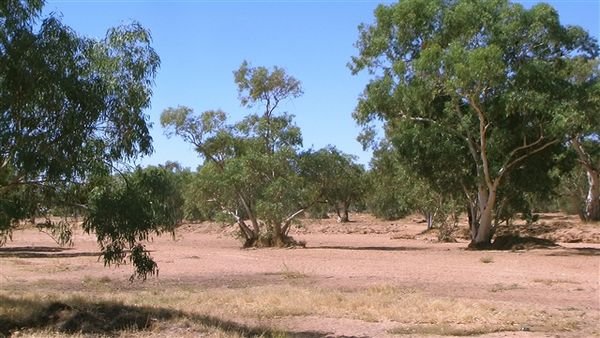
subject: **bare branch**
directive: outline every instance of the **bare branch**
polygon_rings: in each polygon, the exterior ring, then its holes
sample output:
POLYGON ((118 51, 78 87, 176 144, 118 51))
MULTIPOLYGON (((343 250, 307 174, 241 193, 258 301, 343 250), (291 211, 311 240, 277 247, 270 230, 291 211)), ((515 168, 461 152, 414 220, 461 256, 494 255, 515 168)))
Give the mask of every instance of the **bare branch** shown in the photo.
POLYGON ((232 216, 236 219, 236 222, 244 233, 247 239, 253 237, 252 231, 250 229, 245 223, 243 219, 237 215, 238 214, 221 206, 221 208, 223 212, 232 216))
POLYGON ((290 228, 291 223, 293 219, 302 213, 307 209, 305 208, 303 208, 295 212, 289 216, 285 219, 284 224, 282 228, 282 233, 287 234, 290 228))

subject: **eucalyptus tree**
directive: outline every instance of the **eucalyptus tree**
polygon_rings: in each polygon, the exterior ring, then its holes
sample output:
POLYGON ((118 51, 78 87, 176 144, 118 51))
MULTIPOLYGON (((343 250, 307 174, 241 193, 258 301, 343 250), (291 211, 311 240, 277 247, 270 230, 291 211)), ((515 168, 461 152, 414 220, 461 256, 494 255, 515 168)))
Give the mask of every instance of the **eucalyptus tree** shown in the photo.
POLYGON ((351 206, 362 201, 364 197, 366 189, 366 174, 362 165, 356 163, 356 157, 342 152, 333 146, 331 146, 315 151, 308 151, 303 154, 301 163, 302 169, 302 175, 306 177, 308 181, 307 183, 314 185, 321 202, 325 203, 335 211, 339 222, 350 222, 349 213, 351 206))
POLYGON ((568 88, 571 100, 564 104, 564 109, 570 113, 558 116, 557 123, 567 130, 568 143, 576 155, 578 166, 585 172, 587 180, 587 190, 582 209, 579 213, 584 221, 600 221, 600 66, 600 60, 596 59, 592 62, 580 58, 579 62, 572 65, 572 71, 570 79, 572 86, 568 88))
MULTIPOLYGON (((573 111, 564 109, 571 101, 569 95, 576 86, 571 78, 577 74, 575 64, 594 62, 598 56, 598 44, 581 27, 561 25, 556 10, 546 4, 538 4, 529 9, 505 0, 404 0, 395 4, 378 6, 375 12, 375 23, 359 27, 358 53, 349 64, 354 74, 367 69, 374 77, 366 87, 354 114, 355 119, 365 126, 366 135, 371 135, 370 122, 378 118, 385 122, 387 136, 401 153, 417 172, 435 184, 432 177, 448 174, 455 177, 468 204, 472 239, 475 246, 485 246, 490 242, 499 194, 519 171, 535 178, 547 176, 548 163, 552 163, 553 156, 565 143, 565 130, 556 123, 558 117, 568 115, 573 111)), ((536 180, 520 181, 526 185, 535 184, 536 180)))
MULTIPOLYGON (((108 176, 121 163, 152 152, 151 138, 148 127, 148 117, 143 111, 150 106, 153 81, 160 63, 159 57, 151 46, 151 34, 137 23, 109 29, 103 39, 93 39, 81 36, 64 24, 54 14, 41 18, 41 11, 45 3, 41 0, 8 0, 0 2, 0 234, 5 238, 10 235, 16 222, 37 213, 47 213, 48 209, 40 207, 54 203, 51 198, 60 197, 60 203, 86 208, 78 198, 77 204, 60 192, 75 191, 74 187, 108 176), (33 204, 30 196, 36 196, 33 204)), ((86 223, 89 230, 102 225, 89 218, 86 223)), ((116 222, 114 231, 121 231, 122 224, 116 222)))
POLYGON ((131 261, 135 269, 131 279, 138 277, 145 279, 149 275, 158 274, 158 266, 149 253, 144 243, 154 235, 160 235, 166 232, 174 234, 175 229, 180 223, 183 218, 183 199, 177 175, 164 168, 156 167, 149 167, 144 169, 138 168, 131 172, 112 176, 103 176, 90 191, 88 200, 83 228, 87 233, 94 233, 97 237, 102 253, 106 265, 119 265, 131 261))
POLYGON ((293 116, 286 113, 277 113, 282 101, 298 97, 302 94, 300 82, 280 68, 251 67, 245 60, 234 74, 241 104, 245 107, 258 109, 259 113, 250 113, 237 123, 229 123, 226 112, 211 110, 196 115, 189 107, 168 108, 161 114, 161 124, 168 136, 179 136, 193 145, 198 153, 205 159, 193 186, 200 202, 213 206, 230 217, 239 228, 245 247, 256 246, 279 246, 294 245, 294 241, 288 234, 295 218, 308 207, 313 196, 301 176, 298 152, 302 142, 300 129, 293 123, 293 116))

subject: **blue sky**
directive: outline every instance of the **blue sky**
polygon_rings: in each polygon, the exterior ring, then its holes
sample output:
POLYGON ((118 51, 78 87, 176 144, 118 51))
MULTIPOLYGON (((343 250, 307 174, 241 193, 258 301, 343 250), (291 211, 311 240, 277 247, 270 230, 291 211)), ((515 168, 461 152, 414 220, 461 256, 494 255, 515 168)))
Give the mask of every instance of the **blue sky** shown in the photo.
MULTIPOLYGON (((136 20, 152 32, 154 46, 162 61, 155 85, 152 106, 148 113, 153 124, 154 154, 139 161, 143 165, 163 163, 168 160, 180 162, 184 166, 194 169, 202 162, 191 146, 176 138, 166 139, 158 121, 162 110, 170 106, 185 105, 199 112, 211 109, 223 109, 234 122, 253 111, 240 107, 232 74, 245 59, 255 66, 280 66, 303 83, 304 95, 283 105, 282 109, 296 116, 296 123, 302 130, 305 148, 320 148, 330 144, 347 153, 356 155, 361 163, 368 164, 372 153, 363 151, 356 138, 360 130, 351 117, 359 95, 369 79, 368 74, 352 76, 346 65, 356 51, 353 45, 358 36, 357 25, 372 22, 374 8, 383 1, 354 0, 338 1, 298 0, 277 1, 127 0, 47 0, 45 13, 54 12, 62 16, 62 20, 82 35, 99 38, 103 37, 108 28, 136 20)), ((598 39, 600 28, 600 0, 558 0, 548 2, 558 10, 563 24, 580 25, 598 39)), ((519 1, 528 7, 540 1, 519 1)))

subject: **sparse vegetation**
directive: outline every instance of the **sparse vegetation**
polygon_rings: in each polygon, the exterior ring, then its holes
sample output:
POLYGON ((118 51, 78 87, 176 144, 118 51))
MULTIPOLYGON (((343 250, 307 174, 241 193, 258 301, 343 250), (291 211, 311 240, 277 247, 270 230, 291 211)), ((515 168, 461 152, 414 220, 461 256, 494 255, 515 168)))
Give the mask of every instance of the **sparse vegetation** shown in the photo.
POLYGON ((492 263, 494 262, 494 258, 491 256, 484 256, 480 258, 480 261, 483 263, 487 264, 492 263))
POLYGON ((563 317, 530 309, 519 309, 493 305, 489 302, 432 297, 413 289, 398 288, 386 285, 348 290, 341 290, 304 286, 282 285, 227 289, 219 288, 207 290, 185 290, 174 287, 163 292, 143 291, 138 294, 106 291, 89 293, 79 292, 70 295, 50 294, 40 300, 35 292, 23 292, 21 296, 0 294, 0 332, 5 334, 19 328, 29 328, 30 332, 95 333, 107 334, 123 332, 135 333, 141 330, 157 334, 185 326, 189 332, 200 333, 218 329, 230 334, 272 337, 277 335, 288 336, 278 329, 253 328, 235 324, 235 320, 242 318, 264 321, 282 317, 307 316, 325 316, 331 318, 348 318, 369 322, 392 321, 402 325, 391 332, 397 334, 432 334, 455 335, 479 334, 503 331, 517 331, 525 325, 537 331, 557 332, 571 329, 579 324, 580 320, 576 315, 563 317), (483 325, 478 318, 490 316, 483 325))
POLYGON ((557 284, 578 284, 578 282, 564 279, 533 279, 534 282, 544 284, 550 286, 557 284))
POLYGON ((159 166, 137 166, 139 158, 153 153, 149 108, 160 59, 152 45, 151 32, 136 22, 109 29, 104 38, 87 38, 62 22, 62 15, 44 9, 45 0, 0 0, 0 248, 13 240, 13 232, 38 231, 49 236, 0 249, 0 336, 57 337, 117 336, 314 337, 338 335, 315 326, 310 319, 376 327, 377 333, 464 336, 515 331, 551 332, 574 331, 573 335, 597 335, 600 312, 590 295, 598 292, 588 257, 600 254, 600 173, 600 47, 597 39, 580 27, 562 23, 555 8, 541 3, 530 7, 504 0, 404 0, 375 7, 374 20, 359 26, 357 53, 347 64, 354 75, 368 71, 370 78, 352 116, 363 129, 358 141, 375 151, 369 169, 331 144, 320 150, 306 148, 294 115, 284 110, 287 101, 303 96, 302 84, 282 67, 255 67, 245 60, 233 74, 239 101, 248 112, 242 119, 218 109, 195 114, 193 107, 179 106, 165 109, 159 119, 167 137, 176 136, 191 145, 204 162, 194 171, 170 160, 159 166), (158 253, 160 235, 169 233, 183 243, 193 226, 181 227, 183 219, 220 222, 219 236, 227 225, 234 225, 245 249, 213 246, 210 252, 202 251, 215 233, 204 233, 198 242, 185 243, 187 252, 158 253), (312 247, 296 237, 307 233, 306 214, 327 218, 327 212, 337 215, 332 236, 312 247), (565 217, 560 233, 541 213, 561 209, 576 212, 585 223, 575 232, 565 217), (395 220, 410 214, 419 215, 411 223, 426 224, 427 230, 401 232, 395 220), (363 210, 390 221, 376 229, 358 222, 363 210), (157 256, 171 270, 146 284, 133 281, 159 275, 157 256), (112 275, 87 270, 98 259, 115 271, 112 275), (117 271, 121 265, 130 265, 134 271, 129 280, 117 271), (86 236, 88 248, 78 249, 72 238, 86 236), (463 250, 469 240, 468 250, 496 250, 482 257, 463 250), (546 266, 532 275, 530 261, 546 266), (596 246, 576 246, 585 240, 596 246))
POLYGON ((496 292, 510 291, 511 290, 521 289, 524 288, 515 283, 509 284, 508 285, 499 283, 501 284, 495 284, 490 291, 491 292, 495 293, 496 292))

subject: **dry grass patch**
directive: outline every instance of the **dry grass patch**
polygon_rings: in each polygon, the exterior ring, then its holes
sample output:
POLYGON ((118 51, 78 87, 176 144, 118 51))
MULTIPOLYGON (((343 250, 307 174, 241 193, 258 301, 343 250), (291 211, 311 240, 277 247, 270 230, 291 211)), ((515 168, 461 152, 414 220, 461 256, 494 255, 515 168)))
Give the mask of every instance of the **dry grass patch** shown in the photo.
POLYGON ((580 319, 576 317, 554 315, 525 308, 513 308, 506 304, 498 304, 473 300, 431 297, 415 290, 384 286, 353 290, 341 290, 285 285, 271 285, 236 289, 216 289, 192 291, 175 290, 157 293, 148 291, 132 294, 115 295, 118 299, 148 306, 160 306, 232 320, 243 318, 254 318, 258 320, 292 316, 323 316, 331 318, 343 318, 356 319, 370 322, 391 321, 406 324, 410 327, 439 326, 452 328, 457 325, 472 326, 476 329, 487 327, 489 332, 511 329, 516 330, 525 325, 541 331, 555 331, 570 330, 578 325, 580 319))
POLYGON ((544 284, 550 286, 557 284, 580 284, 580 283, 575 281, 563 279, 544 279, 538 278, 540 279, 533 279, 533 282, 538 283, 544 284))
POLYGON ((290 269, 286 264, 283 264, 282 269, 278 272, 270 272, 265 274, 268 275, 272 275, 281 276, 285 279, 303 279, 309 277, 307 273, 299 271, 294 269, 290 269))
MULTIPOLYGON (((374 322, 397 322, 399 327, 393 334, 442 334, 463 335, 519 330, 525 326, 533 331, 556 332, 574 330, 580 325, 582 318, 573 313, 549 313, 506 303, 480 301, 476 300, 433 297, 415 290, 384 285, 370 288, 343 290, 286 284, 288 285, 266 285, 243 288, 187 289, 172 287, 141 289, 134 291, 116 291, 100 288, 91 288, 91 292, 75 292, 72 297, 41 291, 27 292, 25 297, 4 296, 0 293, 0 321, 15 322, 16 318, 31 318, 31 312, 44 312, 51 300, 78 310, 70 315, 85 314, 82 319, 104 326, 91 332, 121 332, 126 331, 143 332, 140 337, 150 333, 160 335, 183 336, 186 331, 204 334, 209 327, 221 330, 225 326, 225 334, 260 335, 268 337, 287 335, 271 328, 263 329, 249 328, 238 323, 271 323, 283 317, 319 316, 329 318, 343 318, 374 322), (117 303, 117 314, 109 316, 102 314, 117 303), (26 306, 9 306, 3 299, 13 300, 26 306), (116 327, 111 318, 123 318, 116 327), (42 303, 38 300, 42 294, 49 295, 42 303)), ((30 320, 28 325, 14 326, 44 329, 49 325, 30 320)), ((50 322, 50 329, 57 329, 56 322, 50 322)))
POLYGON ((513 325, 491 327, 484 325, 467 326, 463 325, 454 325, 452 326, 443 324, 441 325, 416 325, 399 327, 388 331, 390 333, 396 335, 410 335, 412 336, 417 335, 454 336, 468 336, 481 335, 499 332, 504 332, 519 331, 520 329, 513 325))
POLYGON ((485 264, 492 263, 494 262, 494 258, 491 256, 485 256, 480 258, 480 262, 485 263, 485 264))
POLYGON ((247 326, 213 317, 200 315, 162 307, 154 306, 128 305, 119 301, 88 299, 80 295, 67 297, 56 295, 43 298, 36 296, 0 296, 0 336, 45 337, 152 337, 199 337, 284 337, 287 333, 268 328, 247 326))
POLYGON ((514 290, 518 289, 522 289, 524 288, 515 283, 511 284, 507 284, 497 283, 499 284, 495 284, 490 290, 490 292, 494 292, 492 293, 498 292, 514 290))

